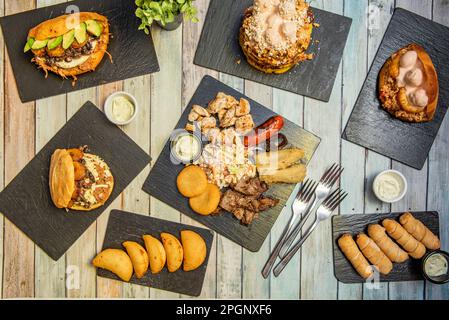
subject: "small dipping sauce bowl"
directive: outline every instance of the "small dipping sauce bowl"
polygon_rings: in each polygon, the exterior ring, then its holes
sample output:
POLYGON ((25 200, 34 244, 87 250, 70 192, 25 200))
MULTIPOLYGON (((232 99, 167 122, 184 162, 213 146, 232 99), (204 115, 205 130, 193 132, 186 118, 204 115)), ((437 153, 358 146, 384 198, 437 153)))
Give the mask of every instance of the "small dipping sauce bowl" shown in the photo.
POLYGON ((174 164, 190 164, 196 161, 201 157, 202 151, 202 141, 200 137, 185 130, 181 129, 173 132, 170 138, 170 149, 171 159, 174 164))
POLYGON ((378 199, 386 203, 392 203, 400 201, 404 197, 407 192, 408 187, 406 178, 403 174, 398 171, 394 170, 386 170, 377 175, 374 180, 372 188, 374 193, 378 199))
POLYGON ((435 284, 444 284, 449 282, 449 253, 440 250, 436 250, 428 253, 422 260, 422 272, 425 279, 435 284))
POLYGON ((126 125, 131 123, 136 117, 139 111, 139 107, 137 101, 134 96, 128 93, 121 91, 112 94, 107 98, 104 107, 104 111, 109 121, 117 125, 126 125))

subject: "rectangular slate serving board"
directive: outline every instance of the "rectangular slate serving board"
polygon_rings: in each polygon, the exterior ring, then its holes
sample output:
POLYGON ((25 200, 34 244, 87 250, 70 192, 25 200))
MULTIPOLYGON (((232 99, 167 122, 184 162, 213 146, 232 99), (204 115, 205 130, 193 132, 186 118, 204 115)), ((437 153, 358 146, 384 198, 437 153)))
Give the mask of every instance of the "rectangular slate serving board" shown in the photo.
MULTIPOLYGON (((355 235, 362 232, 367 233, 367 228, 369 224, 381 223, 383 219, 393 219, 399 222, 399 217, 404 213, 389 213, 385 214, 358 214, 334 216, 332 219, 332 237, 333 241, 334 271, 335 277, 340 281, 344 283, 364 283, 365 281, 355 270, 339 248, 337 241, 343 234, 348 233, 355 235)), ((394 263, 393 269, 389 275, 380 275, 380 282, 412 281, 424 279, 421 272, 421 260, 410 259, 405 262, 400 264, 394 263)), ((439 214, 436 212, 412 212, 413 216, 422 222, 435 234, 439 236, 439 214)))
MULTIPOLYGON (((217 232, 251 251, 255 252, 259 250, 294 189, 295 185, 274 185, 266 194, 280 199, 280 203, 270 210, 260 213, 259 217, 249 226, 244 226, 231 214, 226 212, 216 216, 202 216, 191 210, 187 199, 178 192, 176 184, 176 179, 183 166, 173 164, 170 159, 170 145, 168 141, 144 184, 143 189, 147 193, 217 232)), ((257 126, 276 114, 272 111, 245 96, 210 76, 203 77, 203 79, 178 123, 176 128, 185 128, 192 105, 197 104, 205 106, 216 97, 218 92, 223 92, 239 99, 243 97, 249 100, 254 121, 257 126)), ((285 126, 281 132, 285 134, 291 144, 305 150, 305 159, 308 164, 320 142, 320 138, 285 119, 285 126)))
MULTIPOLYGON (((110 215, 103 245, 103 250, 109 248, 124 249, 122 243, 126 241, 134 241, 139 243, 145 247, 142 236, 147 234, 160 239, 160 233, 167 232, 176 236, 179 240, 181 230, 190 230, 196 232, 205 240, 207 248, 207 254, 206 259, 202 265, 197 269, 189 272, 185 272, 181 269, 171 274, 165 267, 159 274, 152 274, 150 270, 143 278, 137 279, 134 274, 129 283, 141 285, 164 290, 192 296, 198 296, 201 294, 214 234, 209 230, 141 215, 117 210, 113 210, 110 215)), ((120 280, 116 275, 109 271, 102 269, 97 269, 97 275, 111 279, 120 280)))
POLYGON ((124 0, 77 0, 62 4, 37 9, 0 18, 0 22, 22 103, 83 89, 159 71, 159 65, 151 36, 147 35, 141 31, 137 30, 140 23, 134 13, 136 8, 134 1, 124 0), (95 72, 84 74, 79 76, 75 86, 72 86, 72 80, 62 78, 50 72, 46 80, 45 73, 37 68, 31 61, 33 54, 29 52, 24 55, 23 50, 29 30, 43 21, 71 12, 73 10, 95 12, 104 15, 109 19, 111 36, 108 51, 112 56, 113 64, 106 54, 95 72))
POLYGON ((58 260, 111 203, 150 162, 150 157, 118 127, 110 123, 102 112, 88 101, 67 123, 42 149, 0 194, 0 211, 54 260, 58 260), (49 188, 49 169, 51 156, 56 149, 67 148, 74 148, 88 144, 90 152, 103 158, 110 168, 115 180, 114 190, 109 199, 104 206, 90 212, 67 211, 55 207, 51 199, 49 188))
POLYGON ((242 23, 245 10, 253 4, 253 0, 211 0, 201 36, 194 59, 194 64, 281 89, 327 102, 329 101, 351 25, 352 19, 314 8, 315 21, 321 25, 313 31, 311 46, 307 52, 315 54, 314 60, 305 61, 288 72, 280 75, 266 74, 255 69, 248 64, 238 41, 240 28, 242 23))
POLYGON ((422 169, 444 118, 449 104, 449 28, 403 9, 396 9, 353 110, 343 135, 344 139, 369 149, 419 170, 422 169), (424 47, 431 57, 438 74, 440 91, 439 100, 435 117, 431 122, 418 124, 404 122, 394 118, 388 113, 382 109, 378 96, 378 78, 380 70, 388 58, 395 52, 410 43, 416 43, 424 47))

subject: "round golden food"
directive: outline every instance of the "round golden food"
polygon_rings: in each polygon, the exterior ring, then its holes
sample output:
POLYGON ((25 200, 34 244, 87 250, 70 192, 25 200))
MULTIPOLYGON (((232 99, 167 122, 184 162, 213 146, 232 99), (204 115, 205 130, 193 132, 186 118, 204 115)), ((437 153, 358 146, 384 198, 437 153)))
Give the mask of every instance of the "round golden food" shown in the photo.
POLYGON ((192 271, 200 267, 204 262, 206 258, 207 252, 207 247, 205 242, 203 238, 197 233, 193 231, 189 230, 182 230, 181 233, 181 240, 184 252, 183 270, 187 272, 192 271))
POLYGON ((220 200, 220 189, 214 184, 207 184, 206 190, 201 194, 195 197, 189 198, 189 203, 192 210, 201 215, 205 215, 206 216, 212 214, 218 207, 220 200))
POLYGON ((181 171, 177 178, 177 186, 180 193, 184 196, 189 198, 197 196, 205 192, 208 183, 206 174, 200 167, 196 166, 188 166, 181 171))

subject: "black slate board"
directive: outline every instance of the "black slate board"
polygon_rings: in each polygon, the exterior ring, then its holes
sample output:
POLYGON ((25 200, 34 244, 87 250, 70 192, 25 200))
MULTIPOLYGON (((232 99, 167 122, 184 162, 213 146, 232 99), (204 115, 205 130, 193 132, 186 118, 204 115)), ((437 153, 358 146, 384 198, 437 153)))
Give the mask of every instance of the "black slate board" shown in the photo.
MULTIPOLYGON (((370 224, 382 223, 380 222, 385 219, 393 219, 399 222, 399 217, 404 213, 389 213, 385 214, 358 214, 334 216, 332 220, 332 233, 334 261, 334 273, 336 278, 343 283, 364 283, 365 281, 355 270, 339 248, 337 241, 343 234, 348 233, 355 235, 362 232, 367 232, 367 226, 370 224)), ((424 279, 421 272, 421 260, 410 259, 405 262, 400 264, 394 263, 394 268, 388 276, 380 275, 380 282, 412 281, 424 279)), ((434 234, 439 235, 439 214, 436 212, 412 212, 413 216, 425 224, 434 234)))
POLYGON ((211 0, 202 33, 195 56, 194 63, 201 66, 274 87, 327 102, 329 101, 351 25, 352 19, 317 9, 313 8, 316 22, 321 26, 313 29, 312 42, 308 52, 316 54, 313 60, 304 62, 283 75, 266 74, 253 68, 247 63, 238 41, 239 33, 243 18, 244 11, 253 4, 253 0, 211 0))
POLYGON ((102 112, 88 101, 47 144, 42 149, 0 194, 0 211, 53 259, 58 260, 111 203, 150 162, 150 157, 118 127, 110 123, 102 112), (73 211, 67 212, 54 206, 50 196, 48 179, 50 160, 54 150, 60 148, 74 148, 88 144, 90 152, 99 156, 104 159, 111 169, 115 182, 114 190, 109 199, 104 206, 90 212, 84 213, 73 211))
POLYGON ((422 169, 448 108, 449 96, 449 28, 403 9, 396 9, 353 110, 344 132, 343 138, 419 170, 422 169), (431 57, 438 73, 440 90, 439 102, 434 120, 427 123, 417 124, 407 123, 394 118, 382 109, 378 96, 378 75, 385 62, 394 52, 411 43, 417 43, 424 47, 431 57))
POLYGON ((147 36, 144 32, 137 30, 140 23, 134 14, 136 7, 134 1, 124 0, 79 0, 38 9, 0 18, 0 22, 14 73, 21 101, 26 102, 92 87, 112 82, 143 75, 159 71, 159 65, 151 36, 147 36), (36 64, 29 62, 33 56, 31 52, 24 54, 23 49, 30 29, 42 22, 66 13, 71 13, 76 7, 80 11, 96 12, 105 16, 109 19, 111 36, 108 52, 114 57, 112 64, 106 54, 96 71, 79 76, 75 86, 72 86, 72 79, 64 80, 51 72, 46 80, 43 71, 38 70, 36 64))
MULTIPOLYGON (((205 240, 207 248, 207 254, 205 262, 197 269, 189 272, 185 272, 181 269, 173 273, 168 272, 166 267, 158 274, 152 274, 149 270, 143 278, 137 279, 134 274, 129 283, 141 285, 164 290, 192 296, 199 296, 202 289, 213 239, 213 232, 205 229, 168 221, 146 216, 117 210, 113 210, 110 215, 103 245, 103 250, 108 248, 123 249, 122 243, 126 241, 134 241, 139 243, 145 247, 142 236, 147 234, 160 239, 160 233, 167 232, 174 235, 180 240, 180 232, 184 230, 190 230, 196 232, 205 240)), ((97 269, 97 275, 111 279, 120 280, 116 275, 109 271, 102 269, 97 269)))
MULTIPOLYGON (((164 202, 183 213, 251 251, 255 252, 259 250, 294 189, 295 185, 274 185, 266 194, 280 199, 280 203, 275 207, 259 215, 249 227, 241 225, 230 213, 223 213, 217 216, 202 216, 197 214, 190 209, 188 202, 177 190, 176 179, 183 166, 173 164, 170 159, 170 146, 168 141, 144 184, 143 189, 152 196, 164 202)), ((240 99, 242 97, 248 99, 251 105, 251 113, 257 126, 276 114, 272 111, 245 96, 210 76, 203 77, 203 79, 178 123, 176 128, 185 128, 192 105, 197 104, 206 106, 220 91, 240 99)), ((291 144, 305 150, 305 159, 308 164, 320 142, 318 137, 285 119, 285 126, 281 132, 285 134, 291 144)))

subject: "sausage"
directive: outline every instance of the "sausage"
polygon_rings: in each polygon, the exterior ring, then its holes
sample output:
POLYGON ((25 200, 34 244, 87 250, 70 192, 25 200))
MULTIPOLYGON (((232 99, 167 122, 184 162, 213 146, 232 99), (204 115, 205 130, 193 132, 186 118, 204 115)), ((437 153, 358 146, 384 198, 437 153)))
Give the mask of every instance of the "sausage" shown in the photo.
POLYGON ((282 129, 284 125, 284 121, 283 117, 279 116, 274 116, 261 125, 256 128, 250 135, 244 137, 244 143, 245 147, 250 147, 258 145, 268 140, 275 135, 282 129))

